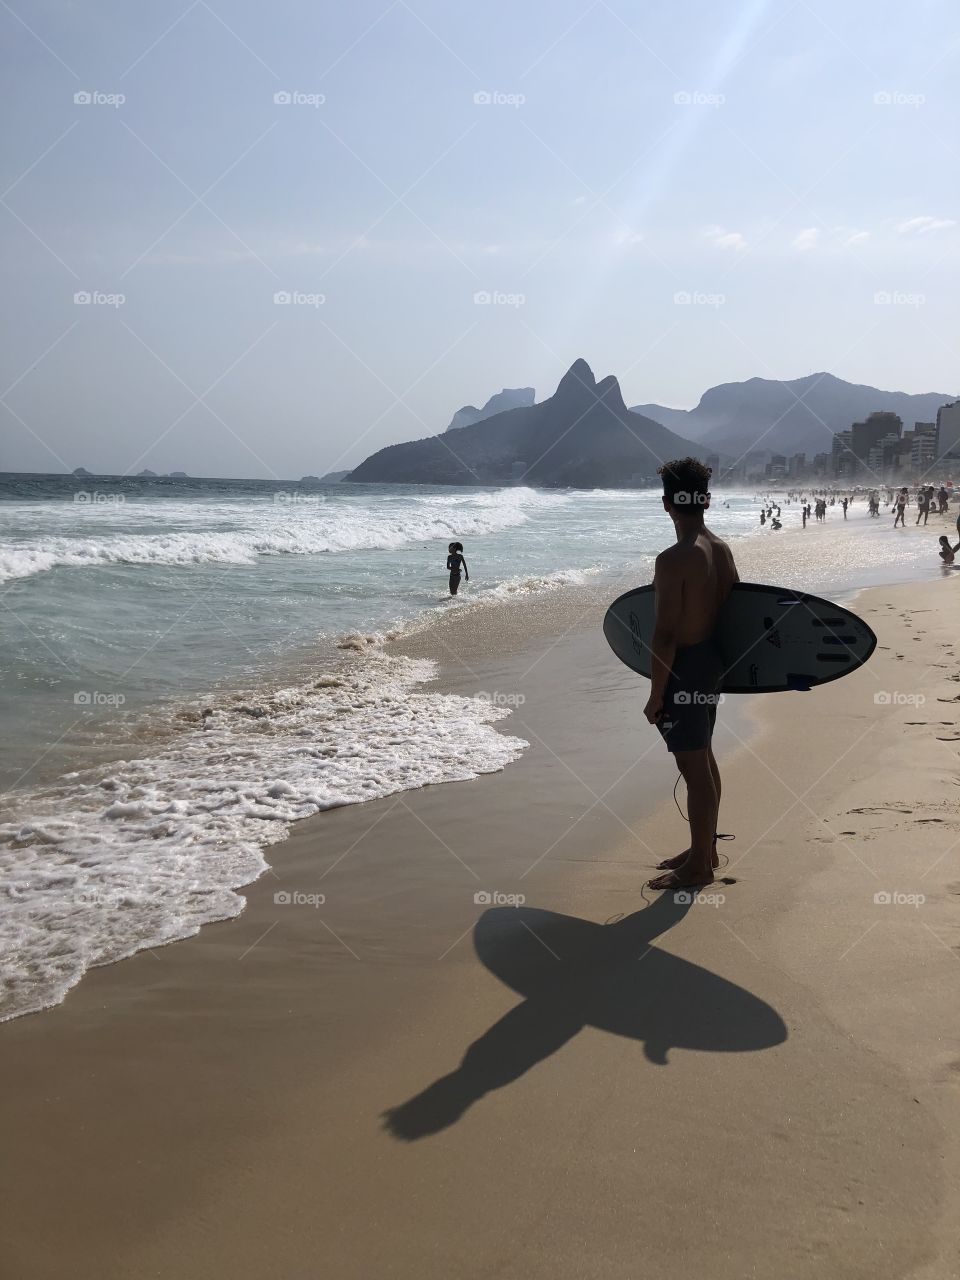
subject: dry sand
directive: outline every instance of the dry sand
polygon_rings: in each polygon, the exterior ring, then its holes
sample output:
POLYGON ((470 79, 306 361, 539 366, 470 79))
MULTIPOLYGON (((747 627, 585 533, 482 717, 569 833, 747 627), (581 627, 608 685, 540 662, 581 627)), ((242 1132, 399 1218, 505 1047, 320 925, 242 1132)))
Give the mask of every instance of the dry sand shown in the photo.
POLYGON ((511 627, 511 609, 498 614, 496 638, 448 631, 445 687, 526 698, 503 726, 532 744, 503 774, 413 792, 309 819, 269 855, 275 871, 250 889, 247 913, 187 941, 90 974, 59 1008, 3 1026, 5 1274, 31 1280, 220 1280, 404 1277, 742 1277, 945 1280, 960 1274, 956 1224, 960 1219, 960 875, 960 725, 957 579, 868 591, 857 602, 881 638, 879 651, 860 673, 810 693, 775 695, 722 708, 718 736, 731 883, 692 905, 640 893, 655 857, 683 848, 684 827, 669 795, 675 775, 655 733, 642 723, 639 682, 606 652, 587 598, 580 624, 555 601, 551 621, 511 627), (526 895, 521 909, 474 903, 477 891, 526 895), (292 892, 326 895, 323 907, 273 901, 292 892), (546 652, 543 636, 574 628, 546 652))

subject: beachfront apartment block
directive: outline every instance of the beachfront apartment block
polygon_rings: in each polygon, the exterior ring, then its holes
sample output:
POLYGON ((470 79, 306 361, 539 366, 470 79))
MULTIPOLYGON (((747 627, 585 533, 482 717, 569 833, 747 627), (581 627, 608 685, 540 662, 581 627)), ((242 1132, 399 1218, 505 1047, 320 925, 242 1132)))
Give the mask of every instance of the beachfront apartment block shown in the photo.
POLYGON ((937 458, 960 458, 960 400, 942 405, 937 413, 936 428, 937 435, 936 452, 937 458))
POLYGON ((960 401, 940 407, 936 422, 916 422, 910 430, 904 431, 901 418, 893 412, 879 411, 870 414, 864 422, 853 423, 849 430, 834 433, 830 466, 834 476, 847 479, 857 476, 864 479, 870 477, 874 482, 903 480, 912 473, 917 476, 925 474, 940 459, 950 455, 960 461, 960 401))
POLYGON ((798 452, 790 456, 787 462, 787 475, 792 478, 799 478, 805 475, 806 471, 806 452, 798 452))
POLYGON ((913 470, 924 472, 935 464, 937 457, 937 428, 935 423, 919 423, 915 423, 911 445, 910 463, 913 470))
POLYGON ((834 433, 832 444, 831 468, 834 476, 851 476, 855 473, 857 461, 852 449, 852 434, 850 430, 834 433))

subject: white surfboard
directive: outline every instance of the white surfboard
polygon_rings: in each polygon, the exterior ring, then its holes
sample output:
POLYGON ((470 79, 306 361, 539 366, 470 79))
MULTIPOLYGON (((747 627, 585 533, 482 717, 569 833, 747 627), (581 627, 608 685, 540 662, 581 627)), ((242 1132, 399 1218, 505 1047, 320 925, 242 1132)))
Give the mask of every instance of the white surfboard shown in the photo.
MULTIPOLYGON (((849 674, 870 659, 878 640, 869 626, 852 612, 817 596, 764 584, 740 583, 735 585, 719 616, 715 636, 726 668, 721 690, 727 693, 754 693, 806 690, 849 674)), ((641 675, 651 676, 651 646, 654 624, 654 589, 652 585, 630 590, 611 604, 602 623, 605 637, 618 658, 641 675)))

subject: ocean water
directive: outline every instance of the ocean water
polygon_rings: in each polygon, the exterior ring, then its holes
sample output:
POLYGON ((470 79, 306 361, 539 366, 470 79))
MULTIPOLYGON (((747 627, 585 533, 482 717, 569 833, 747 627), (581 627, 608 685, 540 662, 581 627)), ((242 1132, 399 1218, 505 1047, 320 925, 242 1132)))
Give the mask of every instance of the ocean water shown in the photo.
MULTIPOLYGON (((0 1019, 59 1002, 88 968, 195 933, 206 922, 235 916, 244 906, 238 890, 264 872, 263 847, 283 837, 298 817, 432 783, 469 778, 507 766, 528 745, 496 722, 510 713, 483 701, 426 691, 435 666, 384 652, 381 640, 454 608, 495 608, 504 600, 627 572, 643 583, 671 532, 656 492, 279 484, 273 482, 0 475, 0 712, 7 730, 0 753, 0 1019), (463 541, 471 578, 455 601, 447 595, 446 547, 451 540, 463 541)), ((711 508, 711 526, 763 558, 767 579, 820 591, 911 574, 929 550, 859 513, 848 524, 863 536, 829 554, 827 529, 812 529, 802 547, 758 528, 755 496, 731 492, 711 508)), ((784 508, 785 527, 800 524, 795 506, 784 508)))

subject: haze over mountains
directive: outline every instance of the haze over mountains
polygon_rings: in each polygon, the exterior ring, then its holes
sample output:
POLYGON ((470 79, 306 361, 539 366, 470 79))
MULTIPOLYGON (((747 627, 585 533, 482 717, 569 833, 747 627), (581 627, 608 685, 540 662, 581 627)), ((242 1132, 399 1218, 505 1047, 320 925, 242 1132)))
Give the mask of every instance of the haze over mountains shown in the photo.
POLYGON ((646 417, 626 409, 617 379, 611 375, 597 382, 587 362, 579 358, 562 378, 554 395, 541 403, 525 405, 427 439, 385 447, 354 468, 348 482, 430 483, 462 485, 520 483, 542 486, 625 487, 654 477, 661 460, 690 453, 696 445, 646 417))
POLYGON ((661 460, 684 454, 715 454, 730 462, 749 452, 814 454, 831 451, 832 435, 880 409, 898 413, 908 428, 916 421, 935 421, 939 407, 954 397, 947 393, 906 394, 850 383, 824 372, 785 382, 758 378, 711 387, 693 410, 680 410, 654 404, 626 408, 617 379, 611 375, 598 382, 584 359, 574 362, 551 398, 533 404, 533 388, 507 389, 490 398, 482 411, 467 405, 441 435, 381 449, 352 471, 350 480, 399 483, 478 484, 524 483, 547 486, 625 487, 653 477, 661 460), (498 413, 496 409, 513 398, 522 403, 498 413))
POLYGON ((781 454, 830 452, 833 433, 848 429, 854 421, 863 421, 875 409, 896 412, 909 429, 917 421, 935 421, 938 407, 956 397, 947 393, 911 394, 885 391, 869 386, 852 384, 823 371, 785 382, 760 378, 714 386, 705 392, 696 408, 683 410, 652 404, 632 406, 632 411, 646 416, 699 443, 703 451, 736 457, 746 452, 759 449, 781 454))
POLYGON ((531 387, 524 388, 505 388, 488 399, 481 410, 471 405, 464 406, 455 413, 446 431, 471 425, 512 408, 533 406, 535 399, 535 389, 531 387))

